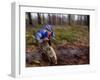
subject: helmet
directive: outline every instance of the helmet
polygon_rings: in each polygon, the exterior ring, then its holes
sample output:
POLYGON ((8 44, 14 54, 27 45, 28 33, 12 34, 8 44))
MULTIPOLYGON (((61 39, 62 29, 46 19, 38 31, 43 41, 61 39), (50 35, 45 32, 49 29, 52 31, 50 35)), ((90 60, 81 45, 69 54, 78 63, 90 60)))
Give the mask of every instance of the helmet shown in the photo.
POLYGON ((47 24, 43 27, 45 27, 45 29, 51 32, 53 31, 52 26, 48 24, 47 24))

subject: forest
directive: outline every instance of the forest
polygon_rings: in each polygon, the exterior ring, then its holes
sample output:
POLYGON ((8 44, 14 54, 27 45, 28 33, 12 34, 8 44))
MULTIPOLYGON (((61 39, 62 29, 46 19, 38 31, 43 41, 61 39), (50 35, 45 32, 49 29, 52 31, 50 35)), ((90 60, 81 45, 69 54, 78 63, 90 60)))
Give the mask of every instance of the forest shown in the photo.
POLYGON ((26 28, 26 58, 28 58, 28 61, 26 61, 26 67, 45 66, 51 66, 48 61, 45 61, 42 57, 39 51, 39 48, 37 42, 35 38, 35 36, 38 30, 42 28, 44 24, 49 24, 53 25, 53 29, 55 33, 55 39, 56 40, 52 41, 52 46, 54 49, 56 53, 58 59, 58 63, 55 65, 52 66, 69 65, 74 65, 89 64, 89 33, 90 21, 90 17, 89 15, 79 14, 70 14, 52 13, 40 13, 26 12, 25 16, 26 28))
POLYGON ((61 14, 55 13, 57 14, 53 13, 52 14, 50 13, 33 13, 27 12, 26 15, 26 25, 30 24, 35 26, 39 24, 44 24, 49 22, 50 24, 55 25, 84 25, 89 26, 89 15, 85 15, 75 14, 61 14))

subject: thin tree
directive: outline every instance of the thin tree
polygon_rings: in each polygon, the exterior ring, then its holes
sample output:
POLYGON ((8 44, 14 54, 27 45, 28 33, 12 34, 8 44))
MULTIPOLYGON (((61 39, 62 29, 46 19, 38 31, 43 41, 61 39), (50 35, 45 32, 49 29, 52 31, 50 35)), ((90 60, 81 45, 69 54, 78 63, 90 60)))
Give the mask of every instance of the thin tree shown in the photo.
POLYGON ((51 24, 51 17, 49 12, 48 15, 48 23, 51 24))
POLYGON ((71 25, 71 14, 68 14, 68 24, 71 25))
POLYGON ((28 14, 29 24, 32 25, 33 24, 32 21, 31 13, 30 12, 26 13, 28 14))
POLYGON ((37 13, 38 20, 38 24, 41 24, 41 17, 40 13, 37 13))
POLYGON ((87 24, 89 27, 90 23, 90 17, 91 16, 87 15, 87 24))

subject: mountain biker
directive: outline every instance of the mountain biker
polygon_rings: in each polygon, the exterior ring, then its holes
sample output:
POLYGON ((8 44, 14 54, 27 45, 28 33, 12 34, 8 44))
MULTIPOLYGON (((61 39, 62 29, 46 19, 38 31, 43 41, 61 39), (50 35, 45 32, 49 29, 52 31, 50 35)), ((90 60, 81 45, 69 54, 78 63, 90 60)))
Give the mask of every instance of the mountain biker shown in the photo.
MULTIPOLYGON (((37 40, 39 44, 41 44, 45 41, 49 41, 51 39, 55 39, 55 34, 52 28, 52 25, 48 24, 47 24, 43 25, 43 26, 36 34, 36 40, 37 40)), ((50 45, 52 44, 50 43, 49 43, 50 45)))
MULTIPOLYGON (((46 48, 47 49, 46 47, 45 49, 46 45, 45 42, 47 41, 51 47, 51 40, 54 39, 55 41, 55 34, 52 28, 52 25, 48 24, 46 24, 44 25, 43 26, 36 34, 36 39, 38 42, 38 43, 41 53, 46 53, 44 52, 46 48)), ((55 64, 57 64, 57 58, 55 53, 52 47, 49 48, 53 50, 51 51, 54 53, 50 54, 50 51, 47 55, 49 56, 48 58, 51 63, 53 62, 55 64), (51 58, 52 55, 52 60, 54 61, 51 62, 50 56, 51 58)), ((47 50, 46 49, 46 51, 47 51, 47 50)))

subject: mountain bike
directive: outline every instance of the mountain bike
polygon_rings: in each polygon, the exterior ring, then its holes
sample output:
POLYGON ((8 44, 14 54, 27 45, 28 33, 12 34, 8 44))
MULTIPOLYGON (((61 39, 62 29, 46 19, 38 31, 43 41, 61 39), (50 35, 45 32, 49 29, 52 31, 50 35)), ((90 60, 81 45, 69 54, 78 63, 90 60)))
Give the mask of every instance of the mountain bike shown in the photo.
POLYGON ((52 64, 57 64, 57 56, 51 44, 51 40, 47 40, 43 42, 42 47, 42 54, 47 57, 48 61, 52 64))

